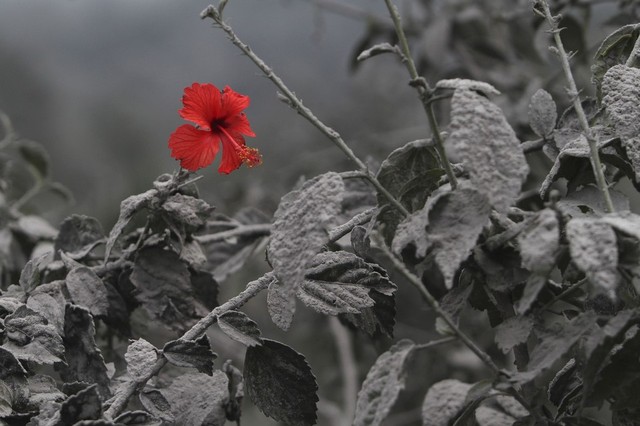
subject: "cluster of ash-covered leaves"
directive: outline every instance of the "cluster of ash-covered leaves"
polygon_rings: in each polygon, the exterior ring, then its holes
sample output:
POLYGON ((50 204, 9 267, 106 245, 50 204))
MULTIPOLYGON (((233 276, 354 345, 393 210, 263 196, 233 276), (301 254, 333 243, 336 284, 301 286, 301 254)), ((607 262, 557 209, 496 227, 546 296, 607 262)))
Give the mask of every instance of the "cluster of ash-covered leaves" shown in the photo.
MULTIPOLYGON (((481 95, 487 89, 458 79, 441 84, 441 88, 454 88, 449 141, 460 151, 464 172, 458 189, 452 191, 436 179, 443 173, 420 151, 430 149, 414 143, 399 149, 386 160, 378 176, 384 181, 387 174, 401 179, 388 183, 388 189, 397 197, 401 196, 399 189, 419 173, 426 176, 433 172, 433 180, 420 179, 425 188, 420 195, 428 199, 421 209, 405 204, 412 214, 401 222, 399 217, 378 215, 387 239, 392 241, 392 248, 429 280, 424 283, 436 294, 447 293, 441 300, 443 307, 457 319, 468 305, 487 312, 500 349, 513 355, 519 371, 511 377, 537 405, 550 401, 558 407, 557 416, 569 422, 581 421, 575 407, 597 407, 609 397, 621 402, 614 406, 614 415, 621 419, 634 414, 631 394, 637 394, 639 364, 630 359, 637 333, 638 273, 639 216, 629 212, 626 197, 613 191, 613 200, 619 213, 605 215, 602 196, 594 186, 586 140, 577 125, 574 111, 569 111, 556 123, 555 103, 546 92, 540 91, 532 98, 529 115, 531 127, 545 142, 545 152, 557 160, 540 192, 546 195, 550 182, 560 177, 569 177, 568 194, 536 212, 509 209, 517 200, 526 169, 519 143, 499 109, 481 95), (562 315, 555 321, 549 321, 548 310, 559 298, 562 315), (575 366, 552 379, 561 361, 572 357, 575 366), (606 374, 622 375, 627 369, 628 373, 619 389, 606 379, 606 374), (534 392, 533 382, 547 380, 549 395, 534 392), (400 158, 394 174, 391 163, 400 158)), ((617 64, 604 73, 601 110, 591 117, 596 138, 609 138, 600 144, 603 160, 612 171, 606 175, 614 183, 625 175, 635 180, 633 139, 638 121, 637 70, 617 64)), ((469 414, 463 403, 446 421, 469 414)), ((460 399, 469 402, 486 396, 460 399)))

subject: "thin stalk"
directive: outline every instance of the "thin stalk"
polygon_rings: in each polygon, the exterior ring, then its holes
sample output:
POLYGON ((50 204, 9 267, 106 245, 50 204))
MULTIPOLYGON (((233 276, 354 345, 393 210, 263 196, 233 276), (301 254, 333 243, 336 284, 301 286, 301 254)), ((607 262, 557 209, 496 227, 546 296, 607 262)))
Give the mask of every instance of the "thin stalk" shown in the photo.
POLYGON ((193 238, 200 243, 205 244, 224 240, 230 238, 242 236, 266 236, 270 234, 272 225, 270 224, 254 224, 250 225, 242 225, 232 229, 220 232, 214 234, 193 236, 193 238))
POLYGON ((399 12, 394 4, 389 0, 384 0, 388 9, 395 28, 398 39, 399 45, 403 55, 402 59, 408 71, 414 86, 417 90, 428 120, 435 142, 435 147, 450 183, 453 190, 457 188, 457 179, 447 155, 433 108, 432 92, 425 80, 420 77, 412 57, 408 42, 404 30, 399 12))
POLYGON ((307 107, 302 102, 277 74, 238 37, 233 30, 222 18, 215 6, 209 5, 200 15, 202 19, 209 17, 226 33, 231 42, 243 52, 263 73, 280 91, 281 98, 293 109, 331 140, 350 160, 354 162, 367 180, 384 196, 389 200, 391 204, 406 216, 410 214, 408 210, 391 194, 389 193, 369 170, 366 164, 358 157, 355 154, 343 139, 339 133, 324 123, 307 107))
POLYGON ((350 420, 354 417, 356 405, 358 389, 358 371, 350 335, 337 318, 332 315, 329 319, 330 329, 334 337, 338 354, 339 363, 342 374, 343 386, 343 398, 344 419, 346 424, 350 424, 350 420))
POLYGON ((589 125, 586 115, 582 106, 579 94, 572 72, 568 56, 563 44, 560 34, 561 29, 558 28, 558 20, 552 16, 547 0, 539 0, 539 4, 543 10, 543 15, 550 27, 550 31, 553 36, 556 45, 557 53, 560 59, 565 78, 568 84, 568 92, 572 99, 573 105, 578 117, 580 125, 589 145, 591 157, 591 162, 597 185, 602 193, 605 201, 607 212, 611 213, 615 211, 603 170, 597 145, 597 141, 589 125))

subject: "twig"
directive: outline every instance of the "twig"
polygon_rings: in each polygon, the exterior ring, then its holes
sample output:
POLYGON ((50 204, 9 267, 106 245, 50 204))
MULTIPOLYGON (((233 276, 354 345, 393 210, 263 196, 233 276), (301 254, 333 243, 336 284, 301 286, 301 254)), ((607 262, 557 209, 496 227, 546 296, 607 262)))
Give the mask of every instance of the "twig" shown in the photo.
MULTIPOLYGON (((218 306, 196 324, 181 337, 182 340, 195 340, 205 333, 206 330, 217 321, 218 316, 226 312, 237 309, 243 305, 261 291, 267 288, 273 277, 272 271, 258 279, 247 284, 246 289, 222 305, 218 306)), ((131 380, 125 384, 123 388, 119 390, 108 409, 104 412, 107 419, 112 419, 119 415, 126 406, 129 400, 135 393, 135 392, 143 387, 149 379, 157 374, 168 361, 161 355, 156 362, 152 370, 143 377, 135 380, 131 380)))
POLYGON ((578 117, 580 125, 590 147, 591 163, 597 184, 604 197, 607 212, 611 213, 615 211, 604 174, 597 145, 597 141, 589 125, 572 72, 567 53, 565 50, 560 34, 561 29, 558 26, 558 17, 553 17, 550 10, 547 0, 537 0, 542 9, 542 13, 535 9, 538 14, 545 18, 550 27, 550 31, 553 36, 556 45, 555 50, 560 59, 563 71, 568 84, 568 92, 572 99, 573 105, 578 117))
POLYGON ((453 337, 448 337, 433 341, 428 342, 423 344, 420 344, 416 345, 416 349, 425 349, 437 346, 448 343, 453 342, 459 340, 457 339, 459 338, 451 336, 453 337))
POLYGON ((320 120, 309 108, 305 106, 292 90, 290 90, 279 76, 237 36, 233 30, 222 18, 215 6, 210 5, 202 11, 200 15, 202 19, 211 18, 227 35, 232 43, 242 51, 264 74, 281 92, 281 97, 285 100, 288 105, 318 129, 326 136, 351 160, 356 164, 359 170, 363 172, 365 178, 384 196, 389 200, 391 204, 406 216, 410 214, 408 210, 383 186, 369 170, 366 164, 358 157, 354 153, 342 138, 340 134, 320 120))
POLYGON ((344 420, 343 424, 349 425, 354 416, 356 405, 356 401, 358 390, 358 371, 350 336, 347 331, 337 318, 332 315, 329 319, 330 328, 335 340, 343 382, 343 398, 344 420))
POLYGON ((270 234, 272 225, 270 223, 265 224, 240 225, 235 228, 213 234, 193 236, 193 238, 200 243, 205 244, 224 240, 230 238, 242 236, 258 236, 256 237, 267 236, 270 234))
POLYGON ((447 156, 442 138, 433 108, 433 103, 432 98, 433 92, 424 79, 420 77, 415 66, 404 30, 399 12, 390 0, 385 0, 388 9, 394 25, 402 53, 404 57, 403 61, 410 75, 412 84, 417 90, 431 128, 434 139, 436 143, 435 147, 447 176, 453 190, 457 188, 457 179, 447 156))
POLYGON ((551 300, 544 305, 539 311, 544 311, 550 308, 554 304, 583 285, 588 282, 588 278, 583 278, 583 279, 573 284, 556 296, 551 300))
POLYGON ((535 140, 523 142, 520 146, 522 150, 525 154, 537 151, 543 148, 546 143, 546 141, 544 138, 540 138, 535 140))
POLYGON ((329 237, 330 241, 336 241, 348 233, 356 226, 360 225, 369 221, 372 217, 376 210, 376 208, 370 208, 358 214, 351 219, 347 222, 334 228, 329 231, 329 237))

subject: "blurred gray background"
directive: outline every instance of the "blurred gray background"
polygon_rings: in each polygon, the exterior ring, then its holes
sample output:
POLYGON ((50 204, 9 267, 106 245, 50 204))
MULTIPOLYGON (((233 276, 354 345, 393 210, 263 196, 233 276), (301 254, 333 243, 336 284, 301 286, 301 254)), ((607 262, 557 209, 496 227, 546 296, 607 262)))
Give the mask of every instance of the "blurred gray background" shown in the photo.
MULTIPOLYGON (((44 143, 52 158, 53 178, 68 186, 76 197, 76 204, 47 214, 54 225, 70 212, 96 216, 108 230, 115 220, 120 199, 148 188, 155 177, 178 168, 167 147, 168 137, 177 126, 185 122, 177 114, 183 89, 195 81, 230 87, 251 97, 252 103, 246 112, 258 137, 247 141, 262 152, 264 165, 253 169, 242 168, 227 177, 217 173, 218 161, 200 172, 204 177, 199 186, 205 199, 218 207, 218 212, 231 213, 248 204, 272 212, 280 196, 287 192, 302 173, 311 176, 324 171, 350 168, 342 154, 316 130, 275 98, 275 87, 208 21, 198 17, 209 1, 129 0, 47 0, 1 0, 0 5, 0 109, 10 116, 19 135, 44 143)), ((238 33, 322 119, 340 131, 362 157, 388 151, 409 139, 409 135, 387 135, 383 132, 413 122, 405 132, 420 134, 426 130, 418 107, 407 117, 398 107, 409 98, 418 106, 413 92, 405 85, 406 75, 392 58, 381 58, 375 69, 365 66, 354 75, 347 72, 355 40, 365 32, 365 23, 319 9, 311 0, 232 0, 225 9, 225 17, 238 33), (397 101, 389 102, 389 92, 401 88, 397 101), (397 78, 389 78, 382 68, 392 66, 397 78)), ((351 0, 344 3, 385 16, 384 3, 370 0, 351 0)))

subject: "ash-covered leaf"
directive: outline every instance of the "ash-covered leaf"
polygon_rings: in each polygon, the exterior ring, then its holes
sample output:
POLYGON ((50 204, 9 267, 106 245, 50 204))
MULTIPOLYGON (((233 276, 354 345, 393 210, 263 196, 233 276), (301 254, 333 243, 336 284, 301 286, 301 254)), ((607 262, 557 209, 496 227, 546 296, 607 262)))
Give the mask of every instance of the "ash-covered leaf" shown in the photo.
POLYGON ((199 317, 207 311, 194 297, 194 290, 191 285, 191 276, 186 264, 182 262, 177 254, 170 250, 166 250, 159 246, 145 247, 138 252, 130 279, 138 291, 136 298, 151 315, 175 330, 184 331, 192 323, 194 319, 199 317))
POLYGON ((263 345, 248 347, 246 353, 244 369, 244 377, 247 395, 264 414, 276 420, 292 426, 301 426, 315 424, 317 418, 316 414, 318 398, 316 393, 318 389, 315 378, 304 356, 298 353, 288 346, 272 340, 263 339, 263 345))
POLYGON ((60 230, 54 244, 54 251, 57 257, 59 251, 71 253, 77 252, 83 250, 86 246, 90 246, 105 238, 103 229, 99 221, 93 217, 82 215, 78 215, 74 214, 65 219, 60 226, 60 230))
POLYGON ((392 46, 391 44, 384 42, 386 43, 380 43, 373 46, 363 51, 357 56, 356 60, 359 62, 384 53, 394 53, 399 54, 400 52, 397 46, 392 46))
POLYGON ((127 363, 127 371, 132 380, 139 380, 144 379, 150 376, 158 358, 158 354, 156 348, 151 343, 141 338, 140 339, 133 341, 128 347, 124 356, 127 363))
POLYGON ((4 382, 0 381, 0 419, 10 415, 13 411, 12 406, 12 394, 11 390, 4 382))
POLYGON ((552 209, 546 208, 536 214, 536 215, 518 236, 517 240, 518 242, 523 266, 530 271, 539 274, 547 274, 554 266, 556 262, 556 253, 559 247, 560 231, 556 212, 552 209))
POLYGON ((520 384, 529 383, 545 371, 553 367, 556 361, 560 360, 581 338, 584 334, 589 332, 596 325, 597 315, 592 311, 581 314, 571 321, 566 321, 555 323, 551 328, 537 333, 539 340, 538 345, 531 351, 530 360, 525 371, 514 374, 513 379, 520 384))
MULTIPOLYGON (((217 282, 223 282, 228 276, 241 268, 249 257, 253 254, 256 248, 265 236, 265 234, 257 233, 253 234, 240 236, 230 239, 201 243, 207 259, 206 267, 204 268, 212 273, 217 282)), ((213 234, 228 230, 239 224, 244 225, 254 225, 270 223, 271 218, 259 210, 252 208, 243 208, 231 219, 221 214, 213 215, 211 223, 228 224, 227 226, 219 225, 207 225, 206 232, 201 235, 213 234)))
POLYGON ((445 283, 448 289, 452 288, 454 275, 462 262, 468 257, 489 217, 491 207, 486 196, 470 187, 463 187, 451 192, 442 192, 429 199, 425 207, 407 218, 400 224, 392 245, 393 250, 399 254, 410 244, 414 245, 416 249, 416 256, 423 257, 429 252, 434 253, 436 262, 445 279, 445 283))
POLYGON ((407 370, 407 362, 415 348, 414 343, 409 340, 405 339, 396 343, 386 352, 380 355, 369 371, 358 394, 355 416, 353 426, 376 426, 382 423, 389 413, 399 394, 404 389, 407 370))
MULTIPOLYGON (((575 134, 567 143, 563 145, 555 159, 552 167, 542 183, 539 192, 540 196, 545 199, 553 182, 561 178, 566 178, 570 181, 578 176, 582 180, 575 184, 586 184, 594 181, 593 175, 590 163, 591 154, 588 142, 583 134, 575 134), (586 174, 588 176, 581 176, 586 174)), ((613 138, 605 140, 599 140, 597 146, 601 156, 605 161, 611 157, 602 151, 617 140, 613 138)))
POLYGON ((547 394, 550 401, 562 412, 563 405, 566 408, 569 403, 581 395, 576 393, 582 391, 582 379, 577 370, 576 358, 571 358, 556 374, 549 384, 547 394))
POLYGON ((12 376, 26 377, 27 372, 22 365, 14 355, 8 350, 0 346, 0 381, 12 376))
POLYGON ((531 274, 526 281, 523 293, 516 305, 516 313, 521 315, 527 312, 537 298, 540 292, 548 282, 548 279, 546 275, 531 274))
POLYGON ((287 288, 274 278, 271 282, 268 288, 267 301, 267 306, 270 317, 275 325, 285 331, 289 328, 292 322, 295 310, 296 297, 291 297, 291 295, 287 288))
POLYGON ((18 218, 13 227, 14 231, 21 234, 32 243, 36 243, 42 240, 54 240, 58 234, 58 232, 51 224, 41 217, 36 215, 25 215, 18 218))
POLYGON ((615 65, 608 70, 604 76, 602 83, 602 102, 609 118, 613 124, 616 131, 622 140, 622 144, 631 163, 634 173, 636 182, 640 181, 640 139, 638 135, 640 131, 640 69, 619 65, 615 65))
POLYGON ((551 95, 543 89, 539 89, 532 97, 529 106, 528 114, 530 128, 540 137, 548 138, 554 130, 557 119, 557 107, 551 95))
POLYGON ((359 314, 340 314, 339 318, 343 321, 363 331, 373 338, 377 338, 383 334, 392 339, 394 330, 396 311, 394 296, 387 296, 375 290, 371 290, 368 295, 374 300, 374 306, 369 308, 363 308, 359 314))
POLYGON ((491 204, 497 211, 503 211, 512 205, 520 193, 521 185, 527 176, 529 169, 518 139, 500 109, 486 98, 470 90, 455 90, 452 100, 452 120, 450 126, 451 133, 447 141, 452 145, 462 160, 465 168, 469 173, 471 181, 477 189, 488 197, 491 204))
POLYGON ((108 236, 105 249, 105 262, 108 261, 111 251, 117 240, 120 235, 135 213, 139 210, 147 205, 157 195, 158 191, 152 189, 140 194, 130 196, 121 202, 120 207, 120 213, 117 221, 114 225, 108 236))
POLYGON ((198 241, 194 240, 189 240, 184 243, 180 252, 180 259, 194 269, 200 269, 206 264, 207 260, 206 256, 202 247, 198 241))
POLYGON ((174 379, 170 387, 158 390, 170 404, 170 410, 176 425, 213 426, 223 426, 226 420, 225 405, 229 398, 228 389, 228 378, 222 371, 215 371, 212 376, 200 373, 183 374, 174 379))
POLYGON ((226 405, 225 408, 227 420, 238 422, 241 415, 241 406, 244 395, 244 381, 242 372, 231 364, 231 360, 226 360, 221 370, 226 374, 229 381, 228 389, 229 393, 229 400, 226 405))
POLYGON ((110 382, 108 372, 102 354, 95 341, 95 328, 92 316, 87 309, 75 305, 67 304, 65 316, 64 340, 66 365, 57 366, 61 376, 66 382, 78 381, 97 384, 101 395, 106 398, 112 395, 109 388, 110 382))
POLYGON ((30 404, 39 407, 48 402, 60 402, 65 399, 65 396, 57 387, 55 379, 49 376, 37 374, 28 378, 29 400, 30 404))
POLYGON ((99 419, 102 415, 102 402, 96 385, 94 384, 67 398, 62 404, 60 408, 60 418, 56 426, 73 425, 83 420, 94 420, 99 419))
POLYGON ((186 226, 189 230, 194 231, 205 225, 206 221, 214 209, 207 203, 203 200, 190 196, 177 193, 167 198, 162 205, 162 210, 173 220, 186 226))
POLYGON ((517 315, 506 320, 495 328, 495 340, 500 350, 506 354, 517 345, 527 342, 529 336, 534 326, 534 321, 529 316, 521 315, 517 315))
MULTIPOLYGON (((557 202, 557 206, 561 209, 563 213, 571 215, 572 217, 589 216, 597 215, 602 216, 607 213, 607 207, 602 192, 594 185, 589 184, 582 187, 576 191, 568 193, 564 198, 557 202)), ((631 210, 628 197, 622 193, 610 188, 609 191, 615 211, 620 212, 631 210)))
MULTIPOLYGON (((280 283, 281 296, 291 300, 295 298, 295 289, 303 279, 306 265, 322 248, 329 240, 326 228, 332 223, 335 217, 340 211, 345 188, 342 178, 336 173, 330 172, 306 182, 301 189, 292 191, 283 197, 274 216, 274 223, 268 245, 269 260, 273 266, 274 272, 280 283)), ((290 302, 289 307, 295 310, 295 303, 290 302)))
POLYGON ((490 84, 482 81, 458 78, 453 79, 448 79, 440 80, 435 84, 435 89, 464 90, 466 90, 478 92, 484 95, 500 95, 500 91, 490 84))
POLYGON ((145 390, 139 393, 138 397, 143 407, 151 413, 155 417, 169 424, 173 424, 175 419, 171 411, 171 404, 159 390, 155 389, 145 390))
POLYGON ((356 255, 363 257, 368 257, 371 246, 371 243, 368 229, 359 225, 354 227, 351 231, 350 235, 350 239, 351 245, 356 255))
POLYGON ((45 254, 36 258, 29 260, 21 272, 19 280, 19 284, 24 293, 28 294, 36 288, 41 282, 41 271, 51 260, 50 254, 45 254))
POLYGON ((635 310, 627 309, 620 312, 614 316, 601 328, 596 328, 588 335, 584 345, 584 354, 585 364, 582 370, 582 376, 583 392, 586 399, 599 404, 602 401, 593 401, 591 394, 594 384, 598 379, 602 368, 607 366, 607 358, 616 345, 621 344, 625 339, 625 333, 633 326, 637 325, 640 319, 635 310))
POLYGON ((606 295, 612 300, 616 298, 616 291, 620 278, 617 268, 618 260, 618 252, 616 236, 611 226, 604 222, 592 219, 582 218, 573 218, 567 225, 566 232, 571 256, 574 263, 587 277, 596 290, 606 295))
POLYGON ((597 93, 600 97, 602 81, 607 71, 612 67, 619 64, 625 64, 633 48, 636 39, 640 30, 640 24, 630 24, 619 28, 605 38, 595 54, 593 64, 591 68, 592 72, 592 80, 596 88, 597 93))
POLYGON ((159 426, 162 424, 162 420, 157 419, 149 413, 141 410, 131 411, 123 413, 114 419, 114 422, 119 425, 134 426, 159 426))
POLYGON ((54 326, 59 334, 63 335, 64 326, 65 308, 66 302, 62 290, 64 283, 63 281, 55 281, 40 286, 30 294, 27 300, 27 307, 37 312, 41 315, 46 318, 50 325, 54 326))
POLYGON ((396 288, 394 284, 390 282, 384 271, 376 265, 368 263, 354 254, 343 251, 323 252, 316 255, 306 269, 304 280, 297 289, 297 296, 306 305, 323 314, 334 315, 341 313, 359 313, 364 308, 373 307, 374 301, 369 295, 370 290, 374 289, 383 294, 392 295, 396 288))
POLYGON ((635 238, 640 242, 640 215, 629 212, 618 212, 606 215, 600 219, 600 221, 609 225, 617 231, 635 238))
POLYGON ((197 340, 184 340, 180 339, 169 342, 163 347, 163 354, 168 361, 176 366, 195 368, 200 372, 211 376, 213 373, 213 361, 217 358, 217 354, 212 351, 209 339, 205 334, 197 340))
MULTIPOLYGON (((429 196, 437 187, 440 176, 444 173, 440 167, 438 157, 434 149, 428 141, 420 140, 410 142, 395 150, 383 161, 377 174, 378 181, 397 199, 401 199, 409 184, 414 181, 418 182, 421 190, 417 196, 403 199, 405 207, 412 211, 416 208, 421 208, 429 196), (427 179, 418 177, 429 171, 433 172, 428 175, 427 179)), ((387 198, 378 193, 378 203, 380 210, 377 216, 377 220, 384 225, 382 233, 388 244, 392 240, 398 225, 403 219, 403 215, 392 206, 387 198)), ((414 186, 411 191, 416 192, 414 186)))
POLYGON ((496 409, 482 405, 477 408, 475 412, 475 416, 478 426, 512 426, 515 424, 516 418, 513 417, 496 409))
POLYGON ((74 304, 87 308, 93 316, 106 316, 108 312, 109 306, 108 294, 104 284, 100 278, 92 270, 87 267, 82 267, 71 270, 65 279, 67 289, 74 304))
POLYGON ((38 364, 51 364, 64 361, 64 347, 62 339, 56 330, 54 326, 50 325, 44 317, 23 305, 18 308, 15 312, 5 317, 4 322, 6 337, 3 347, 11 352, 17 359, 34 362, 38 364))
POLYGON ((640 350, 640 329, 637 324, 625 331, 622 341, 615 345, 608 355, 605 362, 601 364, 595 380, 590 388, 590 393, 587 401, 600 405, 606 400, 615 400, 618 407, 637 407, 637 398, 640 391, 640 367, 638 363, 638 354, 640 350))
POLYGON ((460 381, 456 379, 447 379, 436 383, 431 386, 426 395, 422 407, 422 426, 448 426, 450 423, 464 407, 467 395, 472 385, 460 381))
POLYGON ((258 327, 258 325, 245 314, 239 311, 230 310, 218 316, 218 324, 220 328, 226 335, 239 342, 247 346, 261 345, 261 333, 258 327))

